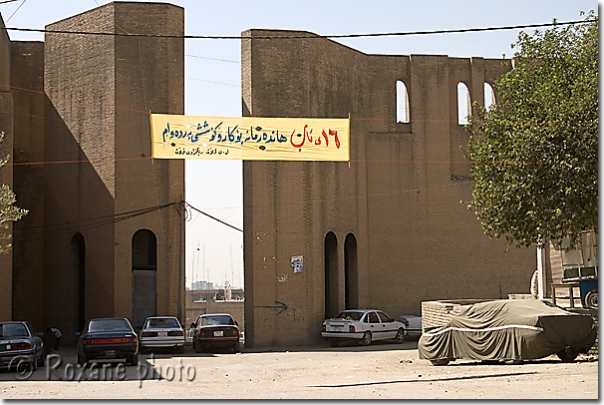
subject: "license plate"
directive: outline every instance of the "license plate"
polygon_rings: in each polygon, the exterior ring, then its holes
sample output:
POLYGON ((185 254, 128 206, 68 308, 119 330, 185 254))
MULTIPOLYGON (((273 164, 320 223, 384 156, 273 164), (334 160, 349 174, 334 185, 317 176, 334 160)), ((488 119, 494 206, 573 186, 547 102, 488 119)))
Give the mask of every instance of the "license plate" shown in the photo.
POLYGON ((159 331, 158 334, 158 336, 163 337, 167 336, 167 332, 165 331, 159 331))
POLYGON ((223 331, 214 331, 213 336, 216 337, 222 337, 223 335, 223 331))
POLYGON ((341 331, 343 330, 343 326, 335 326, 333 327, 335 331, 341 331))
POLYGON ((116 355, 116 351, 114 350, 105 350, 105 356, 114 356, 116 355))

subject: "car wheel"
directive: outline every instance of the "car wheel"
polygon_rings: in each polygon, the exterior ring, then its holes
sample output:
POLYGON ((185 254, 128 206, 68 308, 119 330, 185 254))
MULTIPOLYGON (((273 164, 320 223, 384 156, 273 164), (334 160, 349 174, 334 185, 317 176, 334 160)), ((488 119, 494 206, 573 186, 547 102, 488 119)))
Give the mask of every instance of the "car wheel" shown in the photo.
POLYGON ((128 361, 131 364, 129 365, 137 366, 139 362, 138 359, 138 354, 134 354, 136 355, 129 356, 128 361))
POLYGON ((449 363, 449 359, 443 358, 445 359, 440 359, 430 360, 431 362, 434 366, 444 366, 448 364, 449 363))
POLYGON ((336 339, 330 339, 329 342, 331 347, 338 347, 340 345, 340 341, 336 339))
POLYGON ((399 329, 397 332, 395 339, 395 342, 398 344, 402 344, 404 341, 405 336, 404 331, 403 329, 399 329))
POLYGON ((201 346, 197 343, 196 344, 196 340, 194 338, 193 343, 194 349, 196 353, 201 353, 202 351, 202 350, 201 346))
POLYGON ((184 354, 185 350, 185 347, 183 346, 177 346, 176 349, 176 353, 179 354, 184 354))
POLYGON ((364 337, 360 340, 360 344, 364 346, 366 346, 370 345, 372 341, 372 337, 371 332, 367 331, 366 331, 363 336, 364 337))
POLYGON ((565 349, 556 353, 556 354, 562 362, 573 362, 578 355, 579 353, 579 349, 575 348, 571 348, 569 347, 565 349))
POLYGON ((30 370, 32 371, 36 371, 38 367, 38 361, 36 357, 35 352, 34 353, 32 356, 30 363, 30 370))
POLYGON ((233 346, 233 349, 234 353, 239 353, 240 351, 240 342, 236 342, 233 346))
POLYGON ((78 364, 81 365, 85 365, 88 361, 87 357, 79 353, 78 354, 78 364))
POLYGON ((598 291, 594 289, 588 292, 585 297, 585 303, 586 307, 596 309, 598 309, 598 291))

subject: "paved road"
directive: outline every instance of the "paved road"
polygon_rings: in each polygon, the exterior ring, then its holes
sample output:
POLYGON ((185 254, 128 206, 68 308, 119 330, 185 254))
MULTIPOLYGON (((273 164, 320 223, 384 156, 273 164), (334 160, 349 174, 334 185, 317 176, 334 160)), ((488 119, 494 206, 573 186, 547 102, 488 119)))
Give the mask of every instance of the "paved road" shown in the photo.
POLYGON ((553 357, 518 365, 488 365, 470 361, 458 361, 443 367, 432 366, 428 361, 418 360, 417 342, 411 341, 399 345, 376 342, 369 347, 351 346, 332 348, 327 346, 283 349, 277 351, 247 350, 240 354, 222 353, 194 353, 189 346, 184 355, 159 354, 141 356, 139 367, 114 364, 99 365, 95 368, 80 369, 76 365, 76 353, 73 347, 61 350, 63 364, 57 366, 58 358, 52 359, 46 367, 40 369, 23 381, 18 380, 12 372, 0 371, 0 397, 10 399, 57 398, 116 399, 288 399, 557 399, 598 399, 598 362, 584 358, 574 363, 562 363, 553 357))

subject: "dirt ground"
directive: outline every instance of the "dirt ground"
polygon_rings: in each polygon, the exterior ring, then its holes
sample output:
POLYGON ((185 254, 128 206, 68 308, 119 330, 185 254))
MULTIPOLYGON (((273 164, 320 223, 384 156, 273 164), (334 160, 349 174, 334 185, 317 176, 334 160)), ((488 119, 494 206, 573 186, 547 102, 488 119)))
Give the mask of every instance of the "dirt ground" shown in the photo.
POLYGON ((140 356, 139 367, 114 364, 99 365, 94 369, 77 369, 75 348, 60 349, 62 364, 58 366, 59 357, 54 357, 32 375, 17 375, 9 371, 0 371, 0 399, 202 399, 206 400, 231 399, 520 399, 598 399, 598 360, 583 356, 573 363, 562 363, 554 356, 518 365, 497 364, 489 365, 471 361, 457 361, 439 368, 424 360, 418 360, 417 341, 407 341, 400 345, 376 342, 367 348, 354 345, 338 347, 320 346, 272 350, 243 349, 243 353, 194 353, 189 346, 183 355, 160 354, 140 356))

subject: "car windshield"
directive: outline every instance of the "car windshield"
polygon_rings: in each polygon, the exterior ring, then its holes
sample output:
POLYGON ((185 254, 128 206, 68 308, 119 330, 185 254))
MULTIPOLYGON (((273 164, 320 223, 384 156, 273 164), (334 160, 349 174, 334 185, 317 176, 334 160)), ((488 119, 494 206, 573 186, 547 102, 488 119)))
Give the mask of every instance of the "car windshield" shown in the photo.
POLYGON ((338 319, 343 319, 348 320, 359 321, 363 318, 364 312, 356 311, 343 311, 333 318, 338 319))
POLYGON ((149 319, 145 327, 148 328, 180 328, 180 325, 177 319, 173 318, 152 318, 154 319, 149 319))
POLYGON ((128 323, 125 319, 102 319, 100 320, 91 320, 89 326, 88 330, 91 332, 114 331, 132 331, 128 323))
POLYGON ((18 323, 6 323, 0 325, 0 338, 19 337, 29 337, 29 333, 27 329, 24 324, 18 323))
POLYGON ((227 315, 213 315, 211 316, 206 316, 202 317, 201 321, 201 325, 203 326, 222 325, 234 325, 234 321, 231 316, 227 315))

